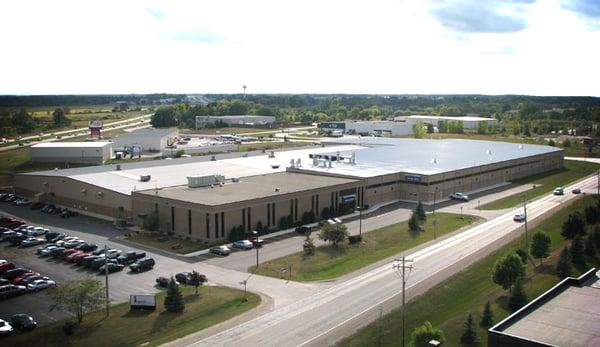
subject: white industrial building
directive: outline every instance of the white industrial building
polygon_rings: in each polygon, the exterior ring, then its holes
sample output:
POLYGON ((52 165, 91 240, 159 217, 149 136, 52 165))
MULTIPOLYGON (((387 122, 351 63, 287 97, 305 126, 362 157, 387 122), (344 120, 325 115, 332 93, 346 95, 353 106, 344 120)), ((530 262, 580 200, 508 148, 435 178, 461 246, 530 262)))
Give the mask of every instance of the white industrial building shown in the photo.
POLYGON ((77 163, 92 164, 100 165, 112 158, 113 152, 113 143, 104 141, 99 142, 47 142, 41 143, 31 146, 31 162, 77 163))
POLYGON ((468 115, 464 116, 447 116, 425 115, 413 115, 409 116, 399 116, 394 118, 395 121, 405 122, 407 124, 414 124, 418 121, 421 121, 426 124, 432 124, 436 126, 440 120, 449 121, 462 121, 464 129, 469 129, 473 130, 478 129, 480 123, 485 122, 489 125, 497 125, 497 120, 493 118, 486 118, 478 116, 472 116, 468 115))
POLYGON ((413 134, 412 124, 400 121, 353 121, 331 122, 324 122, 319 124, 319 128, 324 132, 340 131, 345 134, 357 134, 366 136, 374 134, 396 136, 408 136, 413 134))
POLYGON ((268 125, 275 123, 276 118, 272 116, 246 115, 226 115, 222 116, 196 116, 196 128, 204 128, 208 126, 213 125, 219 121, 230 126, 234 126, 241 125, 246 126, 259 125, 263 126, 268 125))
POLYGON ((142 150, 140 152, 158 152, 171 144, 174 139, 178 134, 177 129, 173 128, 144 128, 142 129, 138 129, 126 134, 116 137, 113 142, 115 149, 123 150, 123 149, 136 147, 142 150))

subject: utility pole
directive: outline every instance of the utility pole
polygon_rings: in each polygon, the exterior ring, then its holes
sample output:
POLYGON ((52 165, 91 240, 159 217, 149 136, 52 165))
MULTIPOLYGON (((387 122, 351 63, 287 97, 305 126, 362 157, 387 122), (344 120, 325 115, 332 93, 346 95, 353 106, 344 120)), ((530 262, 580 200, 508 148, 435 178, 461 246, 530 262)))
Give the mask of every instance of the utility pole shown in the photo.
POLYGON ((524 199, 524 203, 523 201, 524 207, 525 225, 525 252, 529 253, 528 252, 528 224, 527 207, 526 203, 527 201, 527 197, 525 194, 524 199))
POLYGON ((105 279, 106 299, 106 317, 110 316, 109 315, 110 305, 109 289, 108 274, 109 274, 108 269, 108 257, 107 252, 108 248, 105 244, 104 251, 104 256, 105 264, 104 262, 105 272, 105 279))
POLYGON ((434 216, 433 225, 433 235, 434 241, 436 238, 436 229, 437 221, 435 212, 436 202, 436 191, 434 191, 433 202, 433 218, 434 216))
POLYGON ((362 236, 362 213, 363 207, 361 206, 359 206, 359 235, 362 236))
POLYGON ((393 268, 395 271, 400 273, 402 281, 402 346, 405 347, 405 290, 407 278, 406 269, 408 269, 409 273, 413 269, 413 265, 407 265, 407 263, 411 263, 415 260, 410 259, 406 259, 403 255, 401 259, 395 259, 396 264, 393 264, 393 268))

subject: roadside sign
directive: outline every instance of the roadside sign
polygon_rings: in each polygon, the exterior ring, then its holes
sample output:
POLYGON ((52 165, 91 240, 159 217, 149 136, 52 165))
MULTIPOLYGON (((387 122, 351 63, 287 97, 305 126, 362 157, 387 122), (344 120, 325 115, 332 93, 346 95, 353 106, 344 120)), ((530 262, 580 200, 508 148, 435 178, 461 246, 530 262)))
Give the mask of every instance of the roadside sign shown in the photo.
POLYGON ((154 295, 143 295, 137 294, 139 295, 130 295, 130 309, 140 309, 155 310, 156 308, 156 296, 154 295))

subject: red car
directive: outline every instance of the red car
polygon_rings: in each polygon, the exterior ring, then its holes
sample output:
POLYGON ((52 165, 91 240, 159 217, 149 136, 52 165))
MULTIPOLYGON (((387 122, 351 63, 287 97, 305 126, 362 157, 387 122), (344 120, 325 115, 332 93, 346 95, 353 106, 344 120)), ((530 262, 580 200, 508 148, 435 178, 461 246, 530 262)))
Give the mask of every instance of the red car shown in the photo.
POLYGON ((66 249, 60 254, 60 258, 63 259, 67 259, 70 255, 80 251, 73 249, 66 249))
POLYGON ((5 262, 7 263, 0 264, 0 275, 7 271, 15 268, 16 267, 14 263, 9 262, 5 262))
POLYGON ((22 225, 26 224, 25 222, 11 218, 10 218, 2 217, 4 218, 0 218, 0 226, 12 229, 14 229, 22 225))
POLYGON ((34 272, 27 272, 23 274, 23 275, 15 277, 16 278, 12 279, 12 283, 17 285, 25 278, 31 276, 40 276, 40 273, 34 272))
POLYGON ((67 256, 66 260, 71 263, 78 263, 79 259, 89 255, 89 253, 86 253, 82 251, 79 250, 67 256))

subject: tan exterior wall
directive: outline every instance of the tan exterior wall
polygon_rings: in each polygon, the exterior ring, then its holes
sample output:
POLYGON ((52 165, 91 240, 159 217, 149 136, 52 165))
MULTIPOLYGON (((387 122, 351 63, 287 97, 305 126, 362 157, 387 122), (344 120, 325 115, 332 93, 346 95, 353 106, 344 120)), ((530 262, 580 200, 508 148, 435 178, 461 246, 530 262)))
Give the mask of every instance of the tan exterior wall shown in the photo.
POLYGON ((14 179, 15 192, 19 195, 28 197, 35 201, 39 200, 45 203, 49 203, 75 209, 99 214, 113 218, 118 218, 120 214, 122 218, 131 217, 131 200, 129 196, 89 184, 66 177, 52 176, 22 175, 16 175, 14 179), (123 212, 119 212, 119 206, 123 207, 123 212), (39 193, 39 198, 35 198, 39 193))
MULTIPOLYGON (((172 232, 183 237, 188 237, 199 240, 212 241, 227 239, 232 228, 239 226, 244 224, 244 214, 246 219, 246 232, 255 230, 258 222, 272 229, 277 229, 281 218, 289 216, 291 212, 293 217, 297 216, 296 222, 301 221, 303 213, 313 210, 313 201, 316 210, 316 196, 318 195, 319 216, 324 207, 330 207, 332 191, 337 196, 339 191, 346 189, 356 189, 358 182, 330 188, 285 195, 270 199, 266 198, 253 201, 244 201, 218 206, 206 206, 178 200, 173 200, 138 192, 133 193, 132 204, 134 219, 140 225, 143 221, 143 217, 158 209, 159 229, 165 232, 172 232), (275 212, 269 221, 269 205, 275 203, 275 212), (192 221, 191 234, 189 229, 188 216, 188 211, 191 211, 192 221), (291 210, 291 201, 297 199, 297 213, 294 201, 294 209, 291 210), (209 215, 208 232, 207 236, 206 213, 209 215), (218 217, 218 221, 215 221, 215 213, 218 217), (221 212, 223 216, 224 226, 221 217, 221 212)), ((341 197, 337 200, 341 204, 341 197)))

